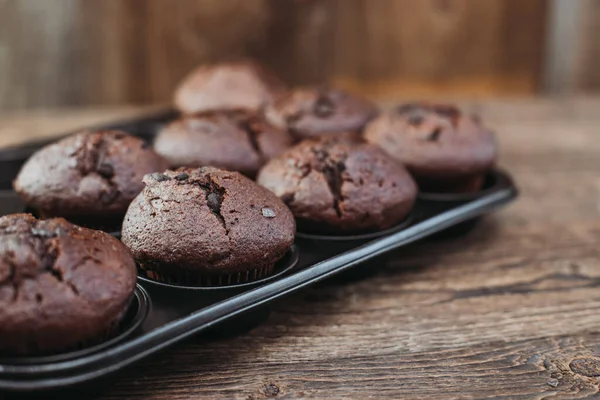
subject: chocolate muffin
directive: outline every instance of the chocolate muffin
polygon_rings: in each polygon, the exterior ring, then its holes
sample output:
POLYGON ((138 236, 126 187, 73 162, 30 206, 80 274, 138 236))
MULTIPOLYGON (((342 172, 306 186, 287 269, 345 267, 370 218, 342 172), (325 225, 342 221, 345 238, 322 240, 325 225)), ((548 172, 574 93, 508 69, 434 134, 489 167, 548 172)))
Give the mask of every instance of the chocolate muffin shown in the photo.
POLYGON ((187 116, 171 123, 160 132, 156 138, 154 144, 155 151, 167 159, 174 168, 184 166, 196 167, 207 166, 212 166, 240 172, 251 177, 255 176, 259 168, 269 159, 277 155, 291 145, 291 137, 285 132, 266 122, 262 116, 255 112, 214 112, 191 116, 187 116))
POLYGON ((102 131, 100 132, 85 132, 73 135, 40 149, 24 164, 14 183, 14 188, 27 205, 37 210, 42 217, 59 216, 87 226, 119 226, 130 202, 143 188, 142 178, 145 174, 163 170, 168 167, 168 162, 155 153, 147 143, 140 139, 119 131, 102 131))
POLYGON ((266 116, 275 125, 286 129, 297 138, 305 138, 328 134, 334 134, 348 132, 360 132, 368 122, 377 115, 377 108, 371 103, 366 100, 337 89, 307 88, 293 91, 281 97, 265 110, 266 116))
POLYGON ((413 206, 416 195, 416 186, 408 172, 376 146, 360 142, 349 136, 335 136, 305 140, 267 163, 261 170, 256 181, 272 191, 288 205, 296 218, 299 230, 304 232, 317 233, 355 234, 381 230, 395 226, 407 217, 413 206))
POLYGON ((77 349, 108 339, 115 333, 131 302, 137 278, 135 263, 128 249, 116 239, 105 233, 76 226, 61 218, 46 220, 37 220, 29 214, 15 214, 0 217, 0 354, 15 356, 42 355, 77 349))
POLYGON ((291 212, 274 194, 238 173, 208 167, 197 169, 184 168, 144 176, 145 188, 129 207, 123 224, 122 240, 131 250, 143 274, 154 280, 185 285, 221 285, 245 282, 271 274, 277 261, 284 256, 294 241, 295 223, 291 212))
POLYGON ((251 61, 243 61, 200 66, 189 74, 176 89, 174 101, 176 106, 182 113, 187 114, 218 110, 235 110, 239 109, 257 111, 285 91, 283 83, 269 71, 255 62, 251 61))
POLYGON ((477 191, 482 186, 486 171, 494 165, 497 151, 493 134, 483 126, 478 118, 464 114, 456 107, 449 105, 422 103, 404 105, 380 116, 368 125, 363 135, 367 141, 379 146, 392 157, 406 166, 413 175, 422 191, 443 193, 447 192, 454 193, 477 191))

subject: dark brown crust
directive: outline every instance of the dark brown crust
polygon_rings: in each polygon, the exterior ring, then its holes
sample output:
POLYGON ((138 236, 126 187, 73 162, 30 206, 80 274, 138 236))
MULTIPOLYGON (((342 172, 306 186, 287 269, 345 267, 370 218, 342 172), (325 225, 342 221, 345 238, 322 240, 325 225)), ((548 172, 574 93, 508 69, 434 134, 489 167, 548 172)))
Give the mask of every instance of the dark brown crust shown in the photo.
POLYGON ((396 225, 406 217, 412 208, 416 197, 416 186, 407 171, 375 146, 359 142, 348 136, 337 136, 305 140, 267 163, 259 173, 257 182, 271 190, 289 206, 298 222, 299 229, 325 233, 355 233, 385 229, 396 225))
POLYGON ((111 331, 127 310, 134 291, 137 277, 135 263, 130 253, 124 245, 108 234, 76 226, 60 218, 48 220, 37 220, 29 214, 15 214, 0 218, 0 354, 29 355, 58 352, 95 339, 111 331))
POLYGON ((211 166, 241 172, 248 176, 254 176, 260 167, 269 159, 277 155, 290 146, 292 142, 291 137, 285 132, 273 126, 257 113, 239 111, 231 112, 213 112, 184 117, 171 123, 160 132, 156 138, 154 144, 155 151, 167 159, 173 168, 184 166, 194 167, 211 166))
POLYGON ((421 189, 426 191, 455 192, 478 190, 477 183, 482 181, 481 176, 494 165, 497 151, 493 134, 482 126, 478 118, 465 115, 455 106, 424 103, 406 104, 380 116, 368 125, 363 135, 367 141, 379 146, 395 159, 405 164, 417 181, 421 189))
POLYGON ((299 89, 279 98, 275 103, 266 109, 266 116, 273 124, 289 130, 291 134, 298 138, 304 138, 327 134, 334 134, 348 132, 361 132, 365 125, 378 114, 377 108, 373 104, 366 100, 337 89, 315 88, 299 89))
POLYGON ((40 149, 25 163, 14 182, 15 190, 27 204, 41 212, 44 216, 81 217, 122 217, 131 201, 143 188, 142 177, 148 173, 164 170, 168 165, 166 161, 158 155, 141 139, 119 131, 103 131, 99 132, 83 132, 66 138, 40 149))
POLYGON ((200 274, 219 275, 254 269, 272 265, 284 256, 294 240, 295 228, 294 218, 289 210, 275 195, 236 172, 229 172, 214 168, 182 169, 175 171, 167 171, 163 174, 148 175, 143 179, 147 186, 132 203, 123 222, 122 240, 130 248, 138 262, 149 269, 186 269, 200 274))
POLYGON ((183 114, 192 114, 202 112, 220 110, 235 110, 239 109, 257 111, 285 92, 285 86, 280 80, 264 67, 253 61, 244 61, 201 66, 192 71, 180 84, 176 90, 174 100, 176 106, 183 114))

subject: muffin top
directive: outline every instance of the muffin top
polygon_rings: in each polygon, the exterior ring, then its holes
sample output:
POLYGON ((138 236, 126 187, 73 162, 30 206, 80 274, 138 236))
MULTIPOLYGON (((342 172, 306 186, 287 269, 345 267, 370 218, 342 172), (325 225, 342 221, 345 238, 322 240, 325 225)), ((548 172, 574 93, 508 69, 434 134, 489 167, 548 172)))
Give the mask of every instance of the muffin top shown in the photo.
POLYGON ((162 268, 171 267, 209 274, 226 274, 272 265, 283 257, 293 242, 295 233, 295 222, 289 209, 271 192, 238 173, 207 167, 196 169, 185 168, 147 175, 144 179, 146 187, 130 205, 123 224, 122 240, 131 250, 136 260, 143 265, 158 265, 162 268))
POLYGON ((185 114, 217 110, 232 110, 239 109, 256 111, 281 94, 285 89, 283 83, 269 71, 253 61, 244 61, 200 66, 191 72, 180 84, 176 90, 174 100, 176 107, 185 114))
POLYGON ((416 185, 406 170, 377 147, 363 142, 348 135, 305 140, 267 163, 258 174, 257 182, 271 190, 289 206, 297 220, 299 230, 323 233, 359 233, 389 228, 401 222, 411 210, 416 196, 416 185))
POLYGON ((360 132, 368 121, 372 119, 377 113, 376 107, 368 101, 337 89, 317 88, 306 88, 296 90, 281 97, 271 106, 267 107, 266 114, 268 119, 277 126, 287 128, 295 137, 304 138, 327 134, 331 134, 347 132, 360 132))
POLYGON ((492 132, 483 127, 478 118, 463 114, 458 108, 449 105, 417 103, 404 105, 381 115, 367 126, 363 135, 367 141, 379 146, 393 158, 403 163, 417 179, 435 177, 441 179, 480 174, 492 167, 496 157, 496 145, 492 132))
POLYGON ((156 154, 148 144, 141 139, 119 131, 102 131, 98 132, 84 132, 70 136, 41 149, 31 156, 23 166, 13 184, 15 189, 27 204, 41 211, 45 215, 69 217, 123 215, 131 201, 143 188, 142 177, 148 173, 165 170, 168 164, 163 158, 156 154))
POLYGON ((29 214, 16 214, 0 217, 0 353, 23 354, 60 351, 86 340, 94 338, 125 312, 133 295, 137 276, 135 263, 128 249, 116 239, 105 233, 76 226, 61 218, 46 220, 37 220, 29 214))
POLYGON ((193 167, 212 166, 240 172, 249 176, 254 176, 260 167, 269 159, 277 155, 291 145, 291 137, 285 132, 267 122, 259 113, 237 111, 235 112, 213 112, 184 117, 166 126, 157 136, 154 143, 155 151, 167 159, 172 167, 188 166, 193 167))

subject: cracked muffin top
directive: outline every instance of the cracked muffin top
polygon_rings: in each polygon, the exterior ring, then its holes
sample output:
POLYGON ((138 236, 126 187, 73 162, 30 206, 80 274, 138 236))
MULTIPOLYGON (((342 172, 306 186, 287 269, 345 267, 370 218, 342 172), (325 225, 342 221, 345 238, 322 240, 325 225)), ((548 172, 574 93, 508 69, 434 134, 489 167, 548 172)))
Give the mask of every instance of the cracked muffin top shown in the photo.
POLYGON ((306 139, 272 160, 261 169, 256 181, 272 191, 290 207, 301 231, 317 233, 360 233, 385 229, 395 226, 407 216, 412 208, 416 197, 416 186, 408 172, 376 146, 364 143, 352 135, 306 139))
POLYGON ((262 108, 265 104, 269 103, 286 90, 282 82, 269 71, 254 61, 243 61, 201 66, 192 71, 180 84, 176 90, 174 100, 176 106, 183 114, 191 114, 201 112, 219 110, 234 110, 239 109, 256 111, 262 108))
POLYGON ((102 131, 98 132, 84 132, 70 136, 41 149, 31 156, 23 166, 13 184, 16 191, 28 205, 38 210, 43 216, 84 217, 123 216, 130 202, 143 188, 142 177, 148 173, 165 170, 168 164, 163 158, 156 154, 148 144, 141 139, 119 131, 102 131))
POLYGON ((465 115, 457 108, 450 105, 425 103, 406 104, 380 116, 368 125, 363 135, 367 141, 379 146, 392 157, 406 166, 415 178, 421 190, 437 192, 456 192, 477 190, 481 186, 484 173, 492 167, 495 161, 497 150, 492 132, 484 127, 477 117, 465 115))
POLYGON ((360 132, 369 121, 377 115, 377 108, 369 101, 340 90, 324 88, 306 88, 296 90, 281 97, 265 110, 265 114, 270 122, 289 131, 294 136, 298 138, 305 138, 328 134, 334 134, 348 132, 360 132))
POLYGON ((128 307, 134 291, 137 277, 135 263, 128 249, 116 239, 106 233, 79 227, 61 218, 46 220, 37 220, 29 214, 16 214, 0 217, 0 354, 29 355, 57 352, 75 348, 82 343, 105 338, 121 319, 128 307))
POLYGON ((151 174, 144 177, 145 188, 130 205, 123 223, 122 240, 131 250, 136 260, 142 267, 166 269, 171 268, 205 274, 226 274, 273 265, 282 258, 293 243, 295 232, 295 223, 291 212, 274 194, 238 173, 208 167, 196 169, 184 168, 173 171, 151 174))
POLYGON ((269 159, 277 155, 290 146, 292 141, 288 133, 273 126, 257 113, 236 111, 234 112, 214 112, 184 117, 168 125, 156 137, 154 144, 155 151, 167 159, 173 168, 185 166, 194 167, 211 166, 240 172, 251 177, 255 176, 259 168, 269 159))

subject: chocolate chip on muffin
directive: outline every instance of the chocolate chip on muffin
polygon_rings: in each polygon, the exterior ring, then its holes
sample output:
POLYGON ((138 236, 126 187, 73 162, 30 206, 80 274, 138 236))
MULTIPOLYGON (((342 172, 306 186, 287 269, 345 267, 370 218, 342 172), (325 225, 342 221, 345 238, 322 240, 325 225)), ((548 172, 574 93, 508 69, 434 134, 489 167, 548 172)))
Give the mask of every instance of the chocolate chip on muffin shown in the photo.
POLYGON ((189 74, 178 87, 175 93, 175 104, 178 109, 185 114, 219 110, 244 110, 257 111, 283 93, 285 88, 282 82, 269 71, 255 62, 251 61, 244 61, 200 66, 189 74))
POLYGON ((396 225, 406 218, 413 206, 416 195, 416 186, 409 174, 404 168, 375 146, 355 140, 350 136, 336 136, 305 140, 268 162, 261 170, 256 181, 272 191, 288 205, 296 218, 300 231, 315 233, 362 233, 386 229, 396 225))
POLYGON ((271 274, 277 261, 283 257, 293 243, 295 231, 295 220, 288 208, 271 192, 238 173, 213 168, 167 170, 162 174, 147 175, 144 179, 146 187, 131 204, 124 220, 121 239, 131 250, 140 267, 140 272, 154 280, 185 285, 223 285, 248 281, 271 274))
POLYGON ((433 192, 470 192, 481 189, 485 174, 494 164, 497 152, 495 141, 492 133, 481 124, 479 118, 463 114, 459 109, 451 105, 423 103, 406 104, 380 116, 368 125, 363 135, 367 141, 379 146, 392 157, 406 166, 413 175, 422 191, 433 192))
POLYGON ((238 112, 213 112, 184 117, 171 123, 162 130, 155 139, 154 146, 156 152, 166 158, 173 168, 184 166, 196 167, 207 166, 212 166, 240 172, 248 176, 253 177, 264 162, 280 153, 291 145, 291 137, 285 132, 266 122, 262 116, 256 113, 236 111, 238 112))
POLYGON ((133 296, 137 277, 135 263, 128 249, 116 239, 105 233, 76 226, 61 218, 46 220, 37 220, 29 214, 15 214, 0 217, 0 354, 15 356, 42 355, 76 349, 108 339, 116 332, 133 296))
POLYGON ((373 104, 361 98, 337 89, 326 89, 308 88, 306 89, 299 89, 284 95, 267 108, 265 112, 268 119, 276 125, 288 129, 296 138, 305 138, 328 134, 336 134, 346 132, 360 132, 369 121, 377 115, 377 109, 373 104))
POLYGON ((84 224, 88 223, 93 226, 110 218, 120 223, 130 202, 143 188, 142 178, 145 174, 163 170, 168 167, 168 162, 146 146, 143 140, 120 131, 81 132, 44 147, 35 153, 23 166, 14 183, 14 188, 27 205, 35 209, 43 216, 60 216, 84 224))

